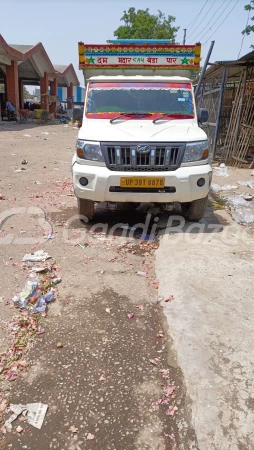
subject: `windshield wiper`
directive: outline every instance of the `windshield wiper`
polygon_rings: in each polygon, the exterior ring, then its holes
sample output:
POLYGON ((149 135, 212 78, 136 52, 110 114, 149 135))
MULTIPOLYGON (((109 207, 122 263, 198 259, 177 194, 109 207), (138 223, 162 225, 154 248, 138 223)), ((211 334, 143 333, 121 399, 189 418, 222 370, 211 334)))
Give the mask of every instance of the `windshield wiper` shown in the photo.
POLYGON ((153 120, 153 123, 155 123, 160 120, 164 118, 165 117, 169 116, 169 117, 168 121, 169 120, 177 116, 183 116, 184 118, 188 117, 189 118, 193 118, 193 116, 192 115, 179 113, 180 114, 175 113, 171 114, 173 113, 166 113, 157 118, 153 120))
POLYGON ((143 112, 144 113, 140 112, 124 112, 126 113, 121 113, 121 114, 111 119, 110 118, 110 123, 112 123, 116 120, 122 117, 129 115, 133 115, 137 116, 144 115, 151 115, 151 113, 143 112))

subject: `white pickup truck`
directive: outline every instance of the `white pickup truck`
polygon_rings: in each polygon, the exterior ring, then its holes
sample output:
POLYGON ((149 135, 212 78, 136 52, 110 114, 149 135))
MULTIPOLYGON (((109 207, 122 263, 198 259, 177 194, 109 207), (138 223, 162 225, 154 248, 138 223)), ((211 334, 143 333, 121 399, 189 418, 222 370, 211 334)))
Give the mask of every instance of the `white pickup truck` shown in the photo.
POLYGON ((212 174, 207 137, 198 124, 207 121, 208 114, 207 110, 201 110, 197 116, 192 83, 190 79, 178 76, 136 75, 107 75, 94 76, 87 80, 85 105, 82 126, 79 131, 72 167, 74 190, 78 203, 78 212, 88 220, 93 219, 95 202, 107 202, 112 210, 118 203, 125 202, 138 204, 147 202, 157 204, 169 210, 176 202, 181 204, 183 216, 189 221, 198 221, 204 216, 212 174))

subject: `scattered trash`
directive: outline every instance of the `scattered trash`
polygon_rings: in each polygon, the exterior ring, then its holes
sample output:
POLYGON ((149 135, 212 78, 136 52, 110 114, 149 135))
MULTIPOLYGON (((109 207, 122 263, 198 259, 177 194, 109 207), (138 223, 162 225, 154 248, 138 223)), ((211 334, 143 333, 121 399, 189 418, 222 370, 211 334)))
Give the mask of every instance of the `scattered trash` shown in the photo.
POLYGON ((254 223, 254 202, 247 200, 241 196, 233 196, 226 199, 226 203, 230 206, 233 219, 239 224, 245 225, 249 225, 254 223))
POLYGON ((40 326, 39 326, 37 331, 36 334, 39 335, 44 334, 45 333, 45 329, 40 326))
POLYGON ((226 202, 229 206, 233 208, 242 207, 248 206, 248 202, 243 198, 240 196, 231 196, 233 197, 228 197, 226 200, 226 202))
POLYGON ((166 332, 164 331, 159 331, 158 335, 157 333, 157 338, 165 338, 166 336, 166 332))
POLYGON ((145 272, 140 272, 142 271, 138 272, 137 271, 137 275, 146 277, 147 275, 147 273, 145 272))
POLYGON ((29 134, 24 134, 23 137, 31 137, 31 135, 29 134))
POLYGON ((16 429, 17 432, 19 433, 23 432, 23 428, 20 426, 19 425, 16 429))
POLYGON ((213 192, 218 193, 222 191, 228 191, 236 189, 238 189, 238 186, 232 185, 226 184, 228 185, 221 186, 217 184, 212 184, 211 187, 212 191, 215 191, 213 192))
POLYGON ((24 165, 28 164, 28 161, 24 159, 22 162, 23 166, 24 165))
POLYGON ((101 377, 100 376, 99 381, 106 381, 106 379, 102 374, 101 377))
POLYGON ((88 247, 90 245, 87 243, 83 244, 78 244, 79 247, 84 248, 88 247))
POLYGON ((34 313, 42 313, 46 311, 48 303, 53 301, 54 299, 54 291, 51 291, 49 292, 38 299, 36 304, 32 311, 34 313))
POLYGON ((65 129, 66 128, 70 126, 67 124, 64 125, 65 129))
POLYGON ((25 309, 30 298, 31 297, 32 297, 38 286, 38 284, 37 282, 27 281, 23 290, 17 295, 12 298, 12 299, 16 306, 21 307, 19 308, 25 309))
POLYGON ((172 295, 170 296, 163 301, 168 302, 172 302, 170 301, 174 300, 174 296, 172 295))
POLYGON ((253 189, 254 189, 254 182, 253 180, 250 180, 246 181, 238 181, 237 184, 241 186, 245 186, 250 188, 253 189))
POLYGON ((34 184, 39 185, 43 184, 42 183, 38 181, 35 181, 34 184))
POLYGON ((152 365, 157 366, 158 366, 158 362, 157 364, 156 360, 152 359, 149 359, 149 361, 152 365))
POLYGON ((127 315, 129 319, 133 319, 134 317, 134 313, 131 313, 127 314, 127 315))
POLYGON ((215 167, 213 170, 214 175, 217 176, 222 176, 227 177, 229 176, 226 165, 224 164, 226 163, 221 163, 219 167, 215 167))
POLYGON ((48 240, 53 239, 55 238, 55 235, 51 233, 47 235, 45 239, 50 239, 48 240))
POLYGON ((106 308, 106 310, 105 311, 110 314, 112 309, 113 308, 106 308))
POLYGON ((252 201, 253 199, 253 195, 249 194, 241 194, 242 197, 247 201, 252 201))
POLYGON ((78 428, 77 428, 73 426, 72 425, 69 429, 69 431, 71 431, 73 433, 77 433, 78 432, 78 428))
POLYGON ((41 429, 44 420, 48 407, 48 405, 40 403, 33 403, 24 405, 18 404, 19 405, 11 404, 10 409, 13 413, 9 419, 5 423, 6 430, 9 431, 12 429, 12 424, 22 413, 25 417, 27 422, 28 423, 38 429, 41 429))
POLYGON ((49 132, 41 132, 41 134, 45 135, 49 135, 49 132))
POLYGON ((249 225, 254 223, 254 207, 253 209, 249 208, 237 208, 239 209, 234 209, 232 212, 232 216, 235 221, 239 224, 245 225, 249 225))
POLYGON ((54 168, 51 170, 58 171, 59 171, 59 168, 54 168))
POLYGON ((28 312, 37 313, 46 313, 48 303, 53 301, 55 298, 56 289, 54 287, 61 282, 61 278, 56 276, 56 268, 47 262, 43 265, 38 266, 30 264, 36 262, 44 262, 51 257, 50 255, 42 250, 36 252, 31 254, 26 254, 23 258, 24 268, 29 269, 30 272, 28 276, 32 280, 27 281, 23 289, 19 294, 15 295, 12 299, 16 307, 20 308, 28 312))
POLYGON ((3 194, 0 194, 0 200, 4 200, 4 198, 3 194))
POLYGON ((35 252, 30 254, 26 254, 23 258, 22 261, 25 262, 43 262, 50 258, 51 258, 51 256, 43 250, 39 250, 35 252))
POLYGON ((56 346, 58 347, 56 348, 63 348, 63 344, 60 342, 58 342, 56 346))
POLYGON ((93 434, 89 433, 88 432, 87 439, 87 440, 91 440, 95 439, 95 436, 93 434))
POLYGON ((253 169, 250 175, 253 176, 254 176, 254 171, 253 169))
POLYGON ((145 310, 144 309, 144 305, 136 305, 136 308, 141 311, 145 310))

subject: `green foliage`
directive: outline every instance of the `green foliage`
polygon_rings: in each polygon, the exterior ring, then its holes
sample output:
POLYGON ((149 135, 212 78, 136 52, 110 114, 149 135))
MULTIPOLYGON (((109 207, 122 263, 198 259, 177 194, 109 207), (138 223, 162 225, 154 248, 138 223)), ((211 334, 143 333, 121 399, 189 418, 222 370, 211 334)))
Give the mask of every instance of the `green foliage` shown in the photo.
MULTIPOLYGON (((242 34, 250 35, 250 33, 254 32, 254 25, 247 25, 245 29, 242 32, 242 34)), ((250 4, 246 5, 245 5, 244 9, 247 11, 251 11, 254 10, 254 0, 250 0, 250 4)), ((254 16, 249 19, 253 22, 254 20, 254 16)), ((250 45, 252 46, 250 47, 254 49, 254 45, 250 45)))
POLYGON ((29 92, 25 86, 23 86, 23 97, 24 99, 28 99, 30 97, 30 93, 29 92))
POLYGON ((120 39, 170 39, 175 43, 175 35, 179 28, 174 26, 173 25, 175 21, 175 17, 171 16, 167 16, 159 10, 157 15, 149 14, 149 7, 144 10, 137 10, 132 6, 128 11, 124 11, 122 18, 120 20, 124 22, 124 25, 119 26, 114 32, 114 36, 120 39))
POLYGON ((4 88, 4 84, 0 84, 0 93, 4 93, 5 92, 4 88))

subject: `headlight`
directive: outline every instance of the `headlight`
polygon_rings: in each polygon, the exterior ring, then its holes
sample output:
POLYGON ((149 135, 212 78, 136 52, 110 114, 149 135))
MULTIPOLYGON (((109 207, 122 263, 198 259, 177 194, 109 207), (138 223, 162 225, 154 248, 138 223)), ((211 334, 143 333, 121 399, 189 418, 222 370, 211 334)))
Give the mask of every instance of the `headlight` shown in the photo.
POLYGON ((183 163, 203 160, 208 158, 209 154, 208 145, 208 141, 199 141, 201 142, 197 142, 186 144, 186 147, 183 160, 183 163))
POLYGON ((93 161, 97 161, 104 162, 104 158, 102 154, 101 148, 99 142, 86 141, 78 139, 76 144, 77 150, 77 155, 79 158, 93 161))

